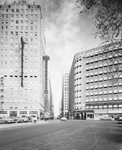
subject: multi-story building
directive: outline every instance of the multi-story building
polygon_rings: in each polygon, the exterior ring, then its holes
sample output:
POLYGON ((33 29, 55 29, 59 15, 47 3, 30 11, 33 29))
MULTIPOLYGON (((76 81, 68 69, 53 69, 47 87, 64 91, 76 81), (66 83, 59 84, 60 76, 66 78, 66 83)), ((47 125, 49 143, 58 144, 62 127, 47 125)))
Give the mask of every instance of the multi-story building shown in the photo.
POLYGON ((69 102, 69 75, 70 74, 66 73, 63 75, 62 86, 62 115, 67 116, 68 116, 69 102))
POLYGON ((49 104, 48 107, 51 120, 52 119, 54 118, 54 106, 53 101, 52 88, 50 78, 48 81, 48 100, 49 104))
MULTIPOLYGON (((122 73, 119 77, 119 81, 114 84, 110 81, 110 70, 109 73, 109 78, 108 75, 108 71, 111 67, 108 61, 111 62, 113 54, 116 53, 114 54, 120 53, 118 52, 122 50, 120 47, 119 49, 114 47, 114 49, 110 48, 108 51, 104 51, 104 46, 84 51, 76 54, 74 57, 69 76, 69 110, 70 116, 73 116, 74 118, 81 119, 85 119, 90 118, 99 119, 105 116, 117 117, 115 116, 118 115, 122 114, 122 73), (106 56, 105 53, 109 53, 106 56)), ((122 72, 121 68, 122 66, 121 61, 118 61, 119 63, 116 60, 122 56, 114 55, 115 59, 115 67, 119 64, 120 69, 116 74, 117 76, 117 74, 122 72)))
POLYGON ((0 80, 0 94, 1 108, 0 115, 4 114, 6 116, 14 116, 29 115, 34 114, 40 117, 40 114, 44 112, 44 86, 45 86, 44 82, 45 80, 44 67, 45 61, 44 63, 43 57, 45 54, 45 47, 43 27, 43 21, 42 17, 41 6, 34 3, 29 5, 26 1, 22 0, 23 1, 16 1, 10 4, 6 3, 0 6, 0 80))

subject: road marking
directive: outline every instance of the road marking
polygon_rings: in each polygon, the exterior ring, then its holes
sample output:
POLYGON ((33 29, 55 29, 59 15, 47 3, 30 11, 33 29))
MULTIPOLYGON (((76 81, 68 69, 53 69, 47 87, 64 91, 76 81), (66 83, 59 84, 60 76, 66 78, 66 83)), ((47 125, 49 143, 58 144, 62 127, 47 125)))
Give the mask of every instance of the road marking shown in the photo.
POLYGON ((70 136, 81 130, 81 128, 77 130, 68 135, 69 136, 70 136))

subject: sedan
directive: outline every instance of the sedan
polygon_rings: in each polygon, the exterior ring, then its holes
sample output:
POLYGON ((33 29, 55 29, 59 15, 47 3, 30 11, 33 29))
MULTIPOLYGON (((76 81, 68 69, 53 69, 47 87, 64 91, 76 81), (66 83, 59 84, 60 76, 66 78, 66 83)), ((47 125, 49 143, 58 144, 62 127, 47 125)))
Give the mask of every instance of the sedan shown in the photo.
POLYGON ((0 118, 0 124, 6 123, 5 122, 4 120, 1 116, 0 118))
POLYGON ((68 119, 65 117, 61 117, 61 121, 66 121, 68 119))
POLYGON ((18 117, 16 122, 19 123, 23 123, 24 121, 23 117, 18 117))
POLYGON ((119 117, 118 122, 118 124, 122 124, 122 117, 119 117))
POLYGON ((15 123, 14 119, 10 118, 3 118, 5 124, 6 123, 15 123))

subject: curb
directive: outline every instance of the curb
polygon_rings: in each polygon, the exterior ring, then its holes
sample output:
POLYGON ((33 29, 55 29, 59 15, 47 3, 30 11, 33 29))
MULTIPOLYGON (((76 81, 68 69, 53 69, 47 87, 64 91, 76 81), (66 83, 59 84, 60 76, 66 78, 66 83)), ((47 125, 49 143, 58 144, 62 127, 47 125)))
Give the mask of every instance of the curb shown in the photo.
POLYGON ((25 123, 19 123, 5 124, 0 124, 0 131, 3 130, 13 129, 18 128, 22 128, 29 127, 37 125, 41 125, 49 123, 50 122, 46 122, 42 121, 44 122, 40 121, 35 124, 33 122, 25 123))
POLYGON ((0 131, 7 130, 15 129, 29 127, 39 125, 50 124, 55 123, 59 123, 59 121, 54 121, 56 120, 52 121, 37 121, 37 123, 30 122, 24 123, 19 123, 5 124, 0 124, 0 131))

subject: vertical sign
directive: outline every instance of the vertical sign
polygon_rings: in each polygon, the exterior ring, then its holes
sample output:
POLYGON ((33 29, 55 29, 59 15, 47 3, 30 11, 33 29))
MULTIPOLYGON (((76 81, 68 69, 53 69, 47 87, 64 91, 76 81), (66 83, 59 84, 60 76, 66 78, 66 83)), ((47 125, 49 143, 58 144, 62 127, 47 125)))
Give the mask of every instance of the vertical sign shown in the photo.
POLYGON ((23 75, 24 61, 24 46, 25 42, 23 41, 23 37, 21 37, 21 87, 23 87, 23 75))

